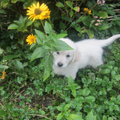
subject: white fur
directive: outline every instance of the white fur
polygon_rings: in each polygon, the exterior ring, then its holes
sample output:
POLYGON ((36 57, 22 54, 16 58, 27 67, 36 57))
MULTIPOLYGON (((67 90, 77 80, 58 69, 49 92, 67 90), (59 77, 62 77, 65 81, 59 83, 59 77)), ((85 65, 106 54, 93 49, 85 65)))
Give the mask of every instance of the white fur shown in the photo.
POLYGON ((108 45, 112 43, 115 40, 120 37, 120 34, 118 34, 113 36, 108 39, 103 40, 89 39, 83 41, 75 42, 75 43, 69 39, 67 38, 61 38, 60 40, 64 41, 65 42, 75 50, 70 50, 55 52, 53 54, 54 58, 53 65, 54 73, 59 75, 63 75, 67 77, 72 76, 73 79, 77 78, 76 77, 76 75, 79 69, 84 68, 89 65, 95 68, 96 67, 102 64, 103 64, 102 56, 103 52, 103 47, 108 45))

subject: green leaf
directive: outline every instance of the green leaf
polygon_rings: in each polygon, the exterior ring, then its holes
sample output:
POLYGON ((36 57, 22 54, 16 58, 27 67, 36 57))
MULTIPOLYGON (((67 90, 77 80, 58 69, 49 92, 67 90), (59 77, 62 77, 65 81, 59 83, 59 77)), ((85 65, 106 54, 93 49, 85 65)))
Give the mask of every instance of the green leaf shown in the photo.
POLYGON ((70 17, 73 17, 74 13, 72 9, 69 14, 70 14, 70 17))
POLYGON ((19 69, 24 69, 24 67, 22 63, 18 60, 14 61, 14 66, 19 69))
POLYGON ((6 11, 4 9, 0 9, 0 14, 6 14, 6 11))
POLYGON ((31 57, 31 62, 36 59, 44 56, 46 52, 46 50, 41 47, 37 47, 39 48, 36 48, 31 57))
POLYGON ((75 98, 76 96, 76 89, 74 81, 74 79, 70 76, 69 75, 68 86, 72 92, 72 94, 75 98))
POLYGON ((51 73, 50 69, 46 69, 44 70, 43 81, 45 81, 50 75, 50 71, 51 73))
POLYGON ((63 116, 62 112, 61 114, 60 112, 57 117, 57 120, 61 120, 61 119, 63 116))
POLYGON ((20 15, 19 20, 21 22, 21 24, 24 19, 22 15, 20 15))
POLYGON ((58 7, 64 7, 63 3, 59 2, 57 2, 56 5, 58 7))
POLYGON ((86 117, 86 120, 96 120, 96 117, 94 116, 92 110, 91 113, 90 111, 86 117))
POLYGON ((117 81, 120 81, 120 75, 116 75, 114 76, 117 81))
POLYGON ((58 106, 57 109, 59 111, 63 111, 63 107, 62 106, 58 106))
POLYGON ((70 119, 73 120, 83 120, 82 117, 75 114, 70 114, 70 119))
POLYGON ((0 54, 2 54, 4 50, 0 48, 0 54))
POLYGON ((17 79, 16 79, 19 84, 21 84, 21 83, 24 79, 21 77, 17 77, 17 79))
POLYGON ((92 20, 93 19, 89 16, 84 16, 81 18, 84 25, 86 26, 90 26, 90 24, 92 20))
POLYGON ((0 65, 0 70, 8 69, 9 67, 5 65, 0 65))
POLYGON ((104 30, 109 28, 109 24, 106 22, 102 22, 101 25, 100 25, 96 27, 100 30, 104 30))
POLYGON ((63 38, 67 36, 67 34, 64 34, 60 33, 62 34, 57 34, 57 39, 63 38))
MULTIPOLYGON (((49 39, 49 41, 51 45, 53 44, 54 42, 54 45, 56 41, 57 42, 58 41, 57 34, 55 33, 50 33, 49 36, 50 41, 49 39), (51 44, 51 43, 52 43, 52 44, 51 44)), ((56 46, 57 45, 55 45, 55 46, 56 46)))
POLYGON ((30 26, 33 22, 33 21, 28 19, 26 23, 26 26, 30 26))
POLYGON ((17 29, 19 26, 16 24, 13 23, 9 25, 8 28, 9 29, 17 29))
POLYGON ((76 31, 81 32, 81 26, 78 24, 76 24, 71 27, 74 27, 76 31))
POLYGON ((78 7, 74 7, 73 10, 77 12, 81 11, 80 10, 80 8, 78 7))
POLYGON ((1 2, 1 6, 5 8, 6 8, 9 3, 9 0, 4 0, 1 2))
POLYGON ((94 2, 92 1, 87 1, 86 5, 89 9, 90 8, 94 6, 94 2))
POLYGON ((64 2, 71 8, 73 8, 73 2, 69 1, 64 2))
POLYGON ((42 23, 38 21, 34 21, 34 23, 33 23, 35 27, 35 28, 39 28, 41 24, 42 23))
POLYGON ((120 95, 118 95, 117 98, 118 101, 120 101, 120 95))
POLYGON ((71 104, 66 104, 63 109, 65 110, 63 111, 67 111, 71 106, 71 104))
POLYGON ((45 20, 45 24, 44 28, 46 32, 47 34, 48 32, 48 34, 52 32, 52 27, 50 23, 46 21, 45 20))
POLYGON ((20 95, 19 98, 21 99, 25 99, 25 96, 20 95))
POLYGON ((43 81, 44 81, 49 77, 52 70, 53 60, 53 56, 51 55, 46 55, 48 56, 44 57, 44 61, 43 65, 45 69, 43 77, 43 81))
POLYGON ((65 16, 61 18, 64 20, 70 22, 72 22, 72 18, 65 16))
POLYGON ((18 57, 18 55, 6 55, 8 56, 4 56, 3 59, 4 60, 12 60, 14 58, 18 57))
POLYGON ((53 84, 47 84, 46 89, 45 87, 45 92, 49 93, 53 88, 53 84))
POLYGON ((59 41, 56 43, 57 47, 56 46, 57 51, 69 50, 73 50, 73 48, 72 48, 66 43, 61 40, 57 40, 59 41))
MULTIPOLYGON (((36 36, 36 41, 37 43, 42 45, 42 41, 36 34, 35 38, 36 36)), ((32 48, 31 46, 30 50, 32 48)), ((33 44, 32 43, 32 45, 33 45, 33 44)), ((34 45, 35 45, 35 44, 34 43, 34 45)))
POLYGON ((110 73, 110 69, 102 69, 100 72, 100 73, 105 74, 109 74, 110 73))
POLYGON ((107 12, 100 11, 100 13, 99 11, 97 15, 103 18, 108 18, 108 16, 107 12))
POLYGON ((44 33, 36 29, 35 28, 35 32, 37 36, 42 42, 46 41, 46 37, 44 33))
POLYGON ((111 117, 109 117, 108 120, 115 120, 111 117))
POLYGON ((94 36, 94 32, 90 30, 89 29, 87 33, 89 37, 91 40, 94 36))
POLYGON ((106 116, 104 114, 102 120, 108 120, 106 116))
POLYGON ((0 110, 0 116, 4 117, 5 116, 7 115, 7 112, 3 110, 0 110))
POLYGON ((83 88, 85 89, 81 90, 81 95, 85 96, 89 95, 90 91, 88 88, 83 88))
POLYGON ((15 3, 19 0, 11 0, 12 3, 15 3))
POLYGON ((95 100, 96 99, 92 96, 89 96, 85 98, 85 101, 88 103, 94 102, 95 100))
POLYGON ((60 21, 60 25, 59 25, 61 30, 65 30, 67 26, 66 25, 65 23, 61 22, 60 21))
POLYGON ((18 25, 22 24, 19 22, 21 21, 16 20, 13 21, 13 22, 18 25))

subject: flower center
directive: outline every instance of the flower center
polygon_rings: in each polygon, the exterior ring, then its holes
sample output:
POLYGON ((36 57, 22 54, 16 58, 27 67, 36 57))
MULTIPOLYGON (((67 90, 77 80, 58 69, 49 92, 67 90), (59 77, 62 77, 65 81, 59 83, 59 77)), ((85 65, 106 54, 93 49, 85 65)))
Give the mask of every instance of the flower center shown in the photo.
POLYGON ((34 42, 34 39, 31 39, 32 42, 34 42))
POLYGON ((35 9, 34 13, 37 15, 39 15, 42 11, 39 9, 35 9))

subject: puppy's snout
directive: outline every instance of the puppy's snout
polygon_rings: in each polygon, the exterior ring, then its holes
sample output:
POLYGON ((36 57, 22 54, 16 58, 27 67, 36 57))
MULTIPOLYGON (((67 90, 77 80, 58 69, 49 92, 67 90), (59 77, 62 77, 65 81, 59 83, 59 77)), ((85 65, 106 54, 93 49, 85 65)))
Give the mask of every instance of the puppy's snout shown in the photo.
POLYGON ((63 63, 59 62, 58 61, 58 66, 61 67, 63 66, 63 63))

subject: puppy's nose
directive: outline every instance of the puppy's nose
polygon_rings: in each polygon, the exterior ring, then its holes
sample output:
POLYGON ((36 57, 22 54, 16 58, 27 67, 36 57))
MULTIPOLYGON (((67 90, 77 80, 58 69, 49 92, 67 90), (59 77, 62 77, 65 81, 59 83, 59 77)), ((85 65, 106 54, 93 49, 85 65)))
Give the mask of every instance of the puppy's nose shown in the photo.
POLYGON ((58 66, 61 67, 63 66, 63 63, 59 62, 58 61, 58 66))

